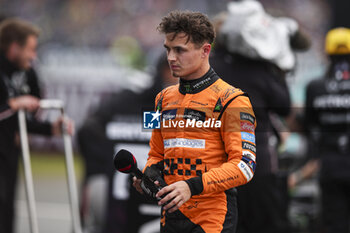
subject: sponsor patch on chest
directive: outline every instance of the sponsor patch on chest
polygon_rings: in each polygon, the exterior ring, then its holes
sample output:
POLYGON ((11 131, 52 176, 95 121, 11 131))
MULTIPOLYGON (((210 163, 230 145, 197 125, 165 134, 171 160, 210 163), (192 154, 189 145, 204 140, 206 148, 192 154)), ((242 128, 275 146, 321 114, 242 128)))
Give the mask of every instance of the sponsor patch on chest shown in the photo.
POLYGON ((205 121, 206 115, 206 113, 204 112, 192 109, 186 108, 184 112, 184 119, 194 119, 198 121, 205 121))
POLYGON ((173 109, 169 110, 166 110, 162 112, 162 120, 171 120, 176 118, 177 110, 178 109, 173 109))
POLYGON ((179 138, 175 138, 173 139, 165 139, 163 140, 164 144, 164 148, 173 148, 177 147, 188 148, 205 149, 205 140, 203 139, 193 139, 179 138))

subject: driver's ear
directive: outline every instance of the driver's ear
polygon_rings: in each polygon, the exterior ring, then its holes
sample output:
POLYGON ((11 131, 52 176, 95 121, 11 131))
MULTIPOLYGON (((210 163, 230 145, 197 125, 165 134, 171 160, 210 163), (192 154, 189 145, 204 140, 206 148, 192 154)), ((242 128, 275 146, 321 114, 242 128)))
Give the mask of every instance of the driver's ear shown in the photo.
POLYGON ((211 49, 211 44, 207 43, 205 43, 202 47, 202 58, 208 57, 210 53, 211 49))

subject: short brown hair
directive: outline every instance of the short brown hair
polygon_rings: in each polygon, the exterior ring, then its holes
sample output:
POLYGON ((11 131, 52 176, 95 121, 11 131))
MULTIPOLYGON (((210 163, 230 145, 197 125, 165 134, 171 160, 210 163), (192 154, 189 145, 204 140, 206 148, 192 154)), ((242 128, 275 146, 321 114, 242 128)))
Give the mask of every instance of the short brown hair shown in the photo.
POLYGON ((188 36, 188 41, 191 40, 195 44, 201 46, 204 42, 213 43, 215 38, 215 32, 212 24, 209 20, 207 16, 199 12, 183 11, 172 11, 166 16, 162 18, 162 20, 157 29, 159 31, 166 34, 171 33, 175 33, 173 39, 175 38, 177 34, 183 32, 188 36))
POLYGON ((0 23, 0 49, 3 51, 7 51, 7 50, 11 43, 15 42, 22 46, 26 43, 27 38, 32 35, 38 37, 40 33, 40 30, 35 26, 30 23, 27 22, 19 19, 7 19, 0 23))

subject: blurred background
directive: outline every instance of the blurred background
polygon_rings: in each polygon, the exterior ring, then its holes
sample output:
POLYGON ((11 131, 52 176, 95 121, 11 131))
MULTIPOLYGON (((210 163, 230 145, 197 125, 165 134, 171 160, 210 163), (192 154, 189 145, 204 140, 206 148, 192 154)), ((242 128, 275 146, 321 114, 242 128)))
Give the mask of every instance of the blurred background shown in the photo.
MULTIPOLYGON (((98 104, 101 98, 110 93, 126 88, 136 90, 141 90, 149 85, 155 64, 160 54, 164 51, 162 43, 163 37, 155 30, 162 16, 175 9, 185 9, 203 12, 212 17, 225 9, 229 0, 208 1, 202 0, 189 1, 181 0, 149 0, 145 1, 107 0, 94 1, 90 0, 52 1, 34 0, 24 1, 2 1, 0 11, 1 17, 9 17, 13 16, 28 20, 39 26, 42 31, 40 37, 39 57, 36 66, 48 97, 60 98, 64 100, 70 116, 77 122, 77 127, 83 121, 90 109, 98 104)), ((345 9, 338 6, 338 2, 322 0, 309 0, 305 1, 297 0, 289 1, 263 0, 264 7, 270 14, 278 16, 288 16, 294 18, 300 23, 300 27, 312 37, 312 49, 308 52, 301 55, 297 69, 289 77, 293 98, 296 104, 303 104, 303 87, 310 79, 321 75, 326 61, 323 52, 324 37, 329 28, 333 27, 339 21, 346 21, 347 17, 344 12, 344 20, 341 13, 333 14, 337 10, 345 9)))
MULTIPOLYGON (((77 129, 103 100, 124 90, 129 90, 138 94, 152 85, 158 59, 163 52, 163 37, 155 30, 162 16, 175 9, 199 11, 205 13, 211 18, 225 10, 229 0, 118 0, 0 0, 0 17, 18 17, 38 25, 41 30, 38 59, 35 65, 42 83, 46 98, 62 99, 65 103, 67 114, 75 121, 77 129)), ((288 75, 287 79, 294 107, 302 107, 305 100, 305 86, 311 80, 322 76, 326 69, 327 60, 324 54, 324 37, 329 29, 339 25, 350 27, 349 10, 349 1, 305 0, 260 0, 266 10, 274 16, 287 16, 296 19, 300 26, 312 39, 312 48, 304 54, 297 54, 298 62, 296 69, 288 75)), ((34 179, 41 232, 70 232, 70 221, 62 152, 62 140, 31 136, 31 142, 34 179)), ((317 219, 317 204, 318 190, 316 182, 308 181, 291 193, 296 203, 292 204, 289 211, 290 219, 297 232, 308 232, 310 227, 317 219)), ((300 159, 304 156, 305 150, 302 140, 297 134, 289 134, 289 139, 280 149, 280 158, 283 166, 283 160, 300 159)), ((28 219, 23 188, 23 180, 18 185, 16 232, 21 233, 29 232, 28 219)), ((84 173, 84 165, 74 140, 76 170, 80 182, 84 173)), ((57 117, 57 113, 41 112, 41 118, 53 120, 57 117)), ((287 165, 286 170, 291 168, 287 165)))

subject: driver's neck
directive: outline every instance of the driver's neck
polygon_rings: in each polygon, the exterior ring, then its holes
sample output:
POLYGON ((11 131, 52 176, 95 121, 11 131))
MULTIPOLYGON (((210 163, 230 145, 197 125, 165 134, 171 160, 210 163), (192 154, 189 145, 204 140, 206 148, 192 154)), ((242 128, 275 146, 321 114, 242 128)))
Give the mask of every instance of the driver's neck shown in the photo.
POLYGON ((207 73, 210 68, 210 66, 209 62, 207 62, 201 66, 197 71, 190 74, 186 76, 182 77, 180 77, 182 80, 189 81, 201 78, 203 76, 207 73))

